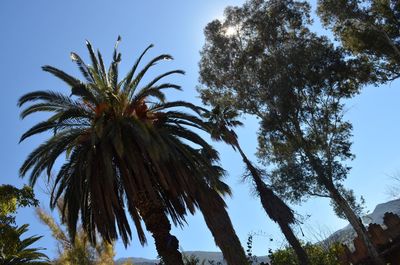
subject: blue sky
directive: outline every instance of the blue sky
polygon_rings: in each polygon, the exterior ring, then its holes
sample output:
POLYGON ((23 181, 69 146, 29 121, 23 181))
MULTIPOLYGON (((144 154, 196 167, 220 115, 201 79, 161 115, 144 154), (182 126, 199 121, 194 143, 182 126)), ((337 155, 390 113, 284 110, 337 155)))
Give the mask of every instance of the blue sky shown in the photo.
MULTIPOLYGON (((198 70, 199 52, 204 42, 203 28, 211 20, 222 17, 224 6, 239 5, 244 1, 212 0, 193 1, 163 0, 134 1, 126 0, 112 1, 100 0, 96 1, 4 0, 0 2, 0 70, 2 95, 0 99, 0 119, 3 125, 0 131, 1 138, 0 161, 0 184, 7 183, 20 187, 28 181, 18 178, 18 169, 27 154, 46 137, 35 137, 18 145, 19 136, 28 128, 43 117, 39 115, 23 121, 19 120, 19 110, 16 105, 17 99, 24 93, 39 89, 52 89, 69 93, 66 86, 48 74, 42 72, 40 67, 47 64, 58 67, 70 73, 78 75, 77 69, 68 56, 72 50, 86 59, 85 39, 90 40, 96 48, 101 50, 106 61, 110 60, 113 46, 118 35, 122 36, 120 47, 123 57, 120 72, 124 74, 144 48, 154 42, 155 47, 147 58, 163 53, 173 54, 175 60, 159 66, 154 73, 177 68, 185 70, 187 74, 173 79, 184 88, 184 92, 171 94, 169 98, 178 98, 200 104, 195 88, 198 83, 198 70)), ((400 158, 399 124, 400 98, 399 81, 383 86, 365 88, 359 96, 349 102, 346 116, 354 125, 353 150, 357 157, 351 164, 353 168, 345 185, 355 190, 356 194, 365 196, 367 209, 372 211, 375 205, 387 200, 386 187, 392 183, 389 176, 399 170, 400 158)), ((214 144, 221 153, 222 166, 228 170, 229 175, 227 179, 234 193, 232 198, 227 198, 230 216, 241 241, 245 245, 248 233, 255 232, 261 235, 254 238, 254 254, 265 255, 269 247, 274 248, 282 246, 282 237, 277 226, 268 220, 256 198, 252 196, 248 184, 239 182, 243 166, 239 155, 229 147, 222 144, 214 144), (275 240, 270 243, 270 236, 275 240)), ((326 233, 342 227, 346 222, 335 217, 326 199, 313 199, 295 208, 300 215, 312 215, 300 226, 305 235, 304 240, 313 239, 316 231, 326 233)), ((188 225, 181 229, 176 227, 172 232, 179 238, 182 250, 217 250, 200 214, 188 218, 188 225)), ((57 249, 46 227, 39 222, 32 209, 22 209, 17 216, 18 223, 31 223, 30 233, 44 235, 38 245, 47 248, 46 253, 53 258, 57 254, 57 249)), ((245 126, 237 131, 244 150, 255 160, 257 121, 248 116, 244 121, 245 126)), ((117 257, 136 256, 153 258, 157 255, 151 239, 147 247, 142 248, 135 237, 127 249, 118 241, 116 245, 117 257)), ((43 182, 34 189, 44 208, 48 208, 49 197, 42 192, 43 182)), ((322 31, 317 25, 315 30, 322 31)))

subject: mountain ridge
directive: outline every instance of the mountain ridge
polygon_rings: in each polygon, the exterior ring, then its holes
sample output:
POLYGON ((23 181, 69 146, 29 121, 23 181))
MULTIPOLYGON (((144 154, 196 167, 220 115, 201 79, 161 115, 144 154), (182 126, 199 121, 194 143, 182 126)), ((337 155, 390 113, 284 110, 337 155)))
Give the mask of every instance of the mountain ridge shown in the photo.
MULTIPOLYGON (((217 265, 219 261, 222 265, 226 265, 226 263, 223 258, 223 256, 221 252, 204 251, 183 251, 182 254, 187 256, 188 257, 192 256, 192 255, 197 257, 199 259, 200 263, 204 261, 206 262, 208 261, 212 261, 217 265)), ((132 261, 134 265, 153 265, 158 264, 159 260, 155 259, 149 259, 141 258, 132 257, 128 258, 121 258, 116 261, 116 265, 121 265, 125 262, 129 260, 131 260, 132 261)), ((254 264, 258 264, 262 262, 267 262, 269 257, 265 256, 259 256, 261 257, 256 257, 257 261, 258 262, 254 262, 254 264)), ((208 265, 208 263, 204 264, 208 265)))
MULTIPOLYGON (((378 204, 375 208, 371 213, 366 215, 361 218, 365 226, 373 223, 381 225, 384 229, 386 228, 383 222, 383 217, 386 212, 391 212, 400 216, 400 199, 395 199, 386 202, 378 204)), ((352 252, 354 249, 353 240, 356 236, 356 233, 349 223, 348 225, 336 231, 329 236, 325 239, 320 242, 320 243, 329 245, 334 242, 341 242, 347 245, 352 252)))

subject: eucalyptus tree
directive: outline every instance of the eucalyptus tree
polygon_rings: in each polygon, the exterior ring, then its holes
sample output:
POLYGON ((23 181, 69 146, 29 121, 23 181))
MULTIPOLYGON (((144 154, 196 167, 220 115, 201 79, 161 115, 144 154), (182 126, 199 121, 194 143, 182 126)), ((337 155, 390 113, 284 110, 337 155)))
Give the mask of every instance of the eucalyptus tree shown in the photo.
POLYGON ((371 73, 371 78, 381 81, 385 81, 397 79, 400 75, 400 6, 400 2, 396 0, 363 0, 359 1, 353 0, 318 0, 318 13, 325 27, 332 29, 337 39, 341 41, 342 45, 353 54, 372 66, 371 73))
POLYGON ((267 214, 272 220, 278 224, 282 232, 285 236, 287 240, 294 250, 301 265, 305 265, 309 264, 308 257, 300 242, 292 230, 291 225, 296 223, 296 221, 293 210, 280 198, 277 196, 271 188, 267 186, 263 179, 265 172, 253 165, 253 164, 246 155, 239 144, 238 137, 233 128, 244 125, 237 119, 238 115, 238 112, 230 107, 224 107, 217 105, 210 111, 208 111, 203 114, 208 120, 210 127, 210 131, 211 137, 215 140, 224 142, 232 146, 234 150, 239 152, 246 167, 250 177, 264 209, 267 214))
POLYGON ((225 11, 225 19, 212 21, 205 28, 206 42, 201 52, 200 71, 200 80, 204 87, 199 89, 204 103, 214 105, 230 105, 242 112, 256 116, 260 121, 260 128, 258 134, 259 145, 258 156, 271 171, 270 178, 275 191, 293 202, 299 202, 311 196, 329 197, 346 217, 366 246, 375 264, 383 264, 364 226, 345 196, 351 194, 344 188, 342 183, 349 173, 350 167, 345 164, 355 156, 351 153, 351 124, 344 120, 344 101, 356 95, 363 84, 370 80, 364 64, 353 58, 349 58, 342 48, 336 47, 325 37, 318 36, 310 31, 311 19, 309 14, 310 6, 305 2, 290 0, 250 0, 241 7, 228 7, 225 11))
POLYGON ((38 200, 36 199, 32 188, 28 186, 24 186, 24 187, 20 189, 15 187, 11 185, 4 184, 0 186, 0 224, 5 225, 15 225, 15 216, 17 212, 18 208, 23 207, 38 206, 38 200))
POLYGON ((79 216, 82 225, 91 242, 95 242, 97 233, 105 240, 111 242, 120 236, 126 246, 131 238, 131 229, 128 222, 127 211, 134 222, 140 243, 145 245, 146 239, 141 223, 142 219, 154 238, 157 251, 168 265, 182 265, 182 257, 178 249, 179 243, 175 236, 170 234, 171 224, 168 215, 174 224, 183 226, 187 212, 193 213, 199 207, 217 243, 229 264, 234 265, 244 264, 245 254, 234 231, 220 194, 229 193, 229 188, 221 179, 224 172, 218 165, 218 153, 192 129, 207 131, 205 125, 198 113, 198 106, 182 101, 167 102, 163 90, 168 89, 181 89, 177 85, 167 82, 159 83, 165 78, 175 74, 184 74, 182 70, 173 70, 159 75, 145 84, 143 79, 148 70, 159 62, 172 59, 171 55, 163 54, 151 59, 140 71, 139 66, 144 55, 152 46, 146 48, 123 79, 119 80, 118 69, 122 55, 117 51, 118 39, 110 67, 106 70, 101 53, 95 52, 90 43, 86 42, 92 65, 88 65, 75 53, 71 53, 71 58, 77 65, 84 78, 82 81, 52 66, 44 66, 43 70, 64 81, 70 88, 70 96, 54 91, 37 91, 24 94, 19 101, 19 106, 28 105, 21 113, 22 118, 38 113, 49 112, 50 117, 34 126, 22 135, 21 140, 43 132, 53 133, 49 138, 30 153, 20 168, 20 176, 29 176, 30 184, 34 185, 38 177, 45 171, 49 176, 56 160, 65 153, 66 157, 56 175, 51 197, 51 208, 55 206, 61 196, 64 202, 62 214, 71 235, 74 239, 79 216))

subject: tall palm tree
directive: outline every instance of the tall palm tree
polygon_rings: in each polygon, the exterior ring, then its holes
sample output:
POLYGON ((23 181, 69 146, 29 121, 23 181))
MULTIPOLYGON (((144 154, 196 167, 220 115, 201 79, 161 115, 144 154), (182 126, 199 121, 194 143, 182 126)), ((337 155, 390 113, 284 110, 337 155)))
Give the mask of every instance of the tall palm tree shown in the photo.
POLYGON ((15 227, 5 224, 0 224, 0 236, 3 238, 0 241, 0 265, 49 265, 48 258, 46 255, 40 252, 43 249, 37 248, 28 248, 33 244, 41 238, 41 236, 33 236, 23 239, 20 238, 24 233, 28 231, 29 224, 25 224, 19 227, 15 227), (2 241, 7 238, 7 243, 2 241))
POLYGON ((192 129, 208 130, 199 115, 199 107, 183 101, 166 102, 163 90, 168 89, 181 89, 176 84, 159 82, 172 74, 184 74, 182 70, 173 70, 162 74, 142 85, 146 72, 158 62, 172 59, 171 55, 163 54, 152 59, 139 71, 138 67, 142 58, 153 45, 147 47, 124 78, 119 80, 117 71, 122 55, 117 51, 118 37, 110 67, 106 70, 101 53, 95 53, 90 43, 86 42, 92 65, 88 65, 75 53, 71 53, 71 58, 78 66, 86 81, 80 80, 52 66, 44 66, 43 70, 52 74, 68 84, 71 89, 71 96, 51 91, 39 91, 28 93, 20 98, 19 106, 32 103, 21 112, 22 119, 36 112, 51 112, 50 117, 34 126, 22 135, 21 140, 43 132, 51 132, 52 136, 30 153, 20 169, 21 176, 29 175, 31 185, 35 184, 38 177, 44 170, 49 175, 57 158, 66 153, 66 159, 56 175, 51 197, 51 207, 55 207, 57 201, 62 195, 64 202, 63 215, 73 238, 75 234, 79 215, 83 228, 94 243, 97 232, 110 243, 120 235, 126 247, 131 238, 131 231, 126 214, 126 209, 134 222, 140 243, 145 244, 146 240, 141 224, 142 219, 154 238, 157 251, 167 265, 182 265, 182 258, 176 237, 170 234, 171 226, 168 215, 175 225, 184 225, 187 211, 193 213, 198 206, 213 222, 207 222, 217 242, 226 242, 218 238, 229 237, 231 245, 226 249, 220 245, 225 256, 233 258, 227 262, 231 265, 239 265, 245 255, 223 206, 220 195, 229 191, 229 187, 220 180, 223 170, 215 165, 219 160, 217 152, 192 129), (219 212, 226 214, 222 220, 214 221, 218 216, 208 216, 207 207, 216 203, 211 200, 217 200, 219 212), (219 230, 217 224, 227 225, 228 230, 219 230), (212 196, 204 195, 211 192, 212 196))
POLYGON ((304 265, 309 264, 308 256, 295 235, 290 225, 296 222, 293 211, 286 203, 273 192, 273 190, 266 185, 262 178, 263 172, 252 164, 252 163, 244 153, 239 143, 237 135, 232 128, 243 125, 237 118, 238 116, 238 112, 229 107, 216 106, 210 111, 205 111, 203 114, 208 120, 211 137, 215 140, 224 142, 232 146, 234 150, 239 152, 246 167, 249 172, 254 185, 263 207, 268 216, 281 227, 280 228, 289 243, 295 251, 300 264, 304 265))

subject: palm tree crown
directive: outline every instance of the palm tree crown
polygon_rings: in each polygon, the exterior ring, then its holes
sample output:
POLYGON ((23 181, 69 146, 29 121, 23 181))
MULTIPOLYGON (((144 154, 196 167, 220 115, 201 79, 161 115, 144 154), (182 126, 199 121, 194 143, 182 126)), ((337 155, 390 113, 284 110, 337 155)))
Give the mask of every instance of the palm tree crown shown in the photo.
POLYGON ((216 105, 211 111, 203 110, 203 116, 208 119, 209 131, 212 139, 218 141, 222 141, 226 143, 231 145, 236 150, 238 143, 238 137, 233 128, 244 125, 243 123, 237 119, 238 115, 238 112, 232 108, 228 107, 221 107, 220 105, 216 105))
POLYGON ((212 188, 224 193, 229 191, 229 187, 220 180, 224 170, 215 164, 219 159, 216 151, 192 129, 207 131, 206 125, 199 116, 200 108, 192 104, 182 101, 165 102, 164 89, 181 89, 177 85, 169 83, 160 83, 165 77, 175 74, 184 74, 182 70, 173 70, 160 75, 142 86, 143 78, 148 70, 158 62, 172 59, 171 55, 163 54, 152 59, 140 70, 137 70, 142 58, 153 45, 147 47, 124 78, 119 81, 118 74, 118 66, 121 60, 121 54, 117 51, 118 39, 110 67, 106 70, 101 54, 96 54, 88 40, 86 44, 91 58, 91 65, 87 65, 77 54, 71 52, 71 58, 78 66, 86 81, 82 81, 52 66, 44 66, 43 70, 52 74, 71 86, 71 96, 52 91, 37 91, 26 94, 19 99, 19 107, 31 103, 21 113, 22 119, 36 112, 48 112, 52 115, 46 120, 37 124, 22 135, 21 141, 29 137, 46 131, 52 133, 50 138, 31 152, 19 170, 21 176, 29 175, 31 185, 34 185, 39 175, 43 172, 50 173, 57 158, 66 153, 66 158, 56 176, 50 204, 54 207, 61 195, 64 199, 63 216, 73 236, 80 216, 83 227, 93 242, 96 238, 96 231, 108 241, 116 240, 118 233, 126 245, 132 237, 126 214, 127 209, 135 224, 140 242, 144 244, 146 239, 140 222, 144 212, 143 208, 147 203, 159 205, 171 218, 175 224, 183 225, 187 211, 193 213, 198 205, 196 201, 199 192, 212 188))
POLYGON ((40 248, 31 248, 29 247, 42 237, 40 236, 31 236, 21 240, 21 236, 28 231, 29 224, 25 224, 19 227, 15 227, 5 224, 0 224, 0 236, 8 239, 7 242, 0 242, 0 265, 49 265, 48 257, 40 251, 44 250, 40 248))
POLYGON ((263 181, 264 171, 254 166, 243 151, 238 141, 238 137, 233 128, 243 124, 237 119, 238 115, 238 112, 230 107, 222 107, 217 105, 210 111, 204 110, 203 116, 208 119, 208 127, 212 138, 217 141, 222 141, 230 145, 239 152, 251 178, 262 205, 265 211, 270 218, 279 225, 286 238, 295 251, 299 259, 299 264, 304 265, 309 264, 308 258, 306 253, 290 226, 296 222, 293 210, 280 198, 276 195, 272 189, 263 181))
POLYGON ((270 218, 276 222, 281 220, 293 225, 296 221, 293 211, 278 197, 274 193, 263 181, 263 176, 265 172, 254 165, 248 158, 243 151, 238 141, 238 137, 233 128, 244 125, 241 121, 237 119, 239 115, 237 111, 230 107, 224 107, 217 105, 210 111, 205 110, 202 115, 209 120, 207 122, 211 137, 217 141, 222 141, 232 146, 233 150, 238 150, 255 185, 257 191, 261 197, 268 191, 269 198, 266 200, 267 212, 270 218), (264 193, 259 190, 259 186, 263 186, 264 193))

